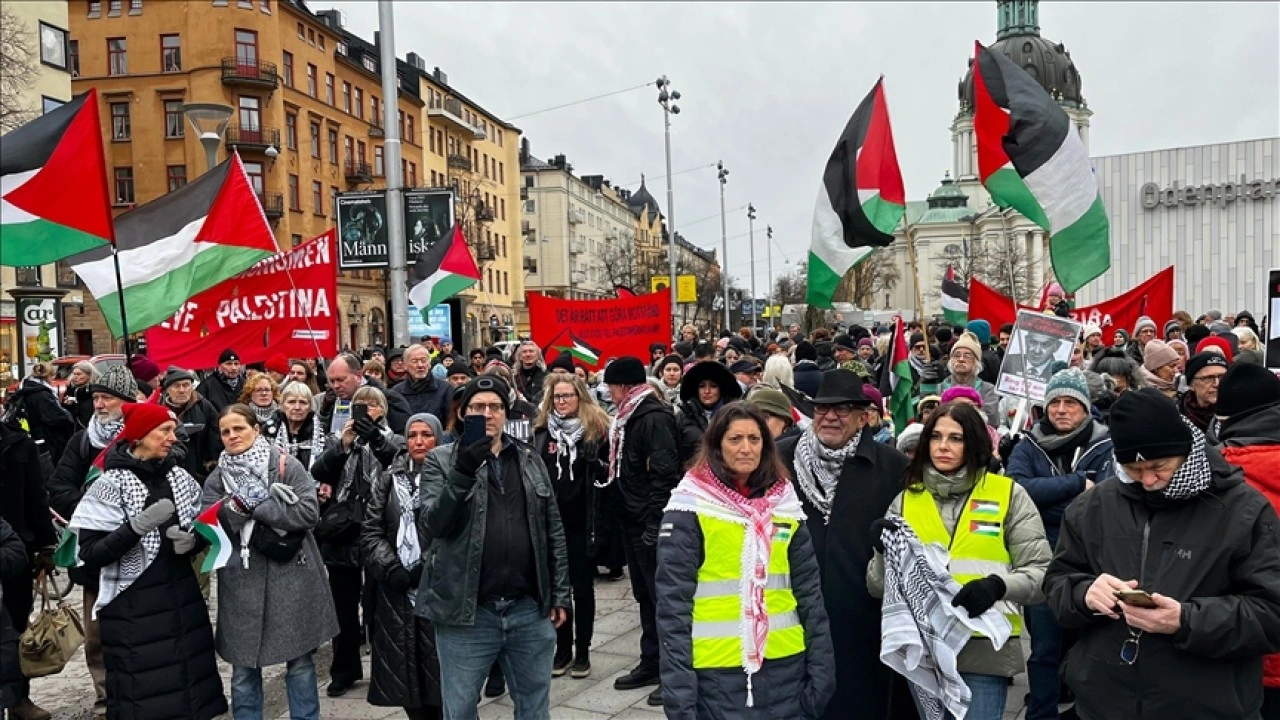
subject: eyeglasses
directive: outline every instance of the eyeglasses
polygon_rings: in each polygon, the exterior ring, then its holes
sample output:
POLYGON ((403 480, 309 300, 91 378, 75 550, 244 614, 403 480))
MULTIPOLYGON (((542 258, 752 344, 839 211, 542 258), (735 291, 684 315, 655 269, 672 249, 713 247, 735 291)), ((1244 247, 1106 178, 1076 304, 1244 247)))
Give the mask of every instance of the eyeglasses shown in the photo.
POLYGON ((1129 636, 1122 644, 1120 651, 1120 658, 1126 665, 1131 666, 1135 664, 1139 654, 1142 631, 1128 628, 1129 636))
POLYGON ((926 346, 922 343, 913 346, 911 349, 915 351, 924 350, 926 346))
POLYGON ((951 359, 961 360, 976 361, 976 357, 972 352, 965 350, 959 350, 961 351, 956 351, 951 354, 951 359))
POLYGON ((839 418, 843 419, 848 417, 855 411, 855 405, 852 403, 841 403, 843 404, 825 405, 821 405, 817 404, 813 405, 814 415, 815 418, 822 415, 833 414, 839 418))
POLYGON ((568 402, 578 397, 577 396, 576 393, 571 393, 567 394, 554 394, 552 398, 554 402, 568 402))
POLYGON ((470 403, 466 409, 467 413, 472 414, 496 415, 504 412, 505 408, 502 403, 470 403))
POLYGON ((1192 380, 1193 383, 1198 383, 1202 385, 1218 385, 1226 373, 1220 373, 1207 376, 1201 376, 1197 377, 1192 380))

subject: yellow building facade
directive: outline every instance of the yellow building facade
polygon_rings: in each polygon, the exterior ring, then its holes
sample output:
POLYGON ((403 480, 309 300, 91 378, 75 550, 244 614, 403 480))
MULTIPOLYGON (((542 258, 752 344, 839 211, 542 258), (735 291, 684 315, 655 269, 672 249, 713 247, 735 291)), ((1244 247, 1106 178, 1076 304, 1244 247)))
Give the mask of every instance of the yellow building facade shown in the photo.
MULTIPOLYGON (((288 247, 325 232, 336 225, 336 197, 341 193, 385 188, 383 98, 378 47, 344 30, 337 11, 314 13, 290 0, 195 0, 188 2, 149 0, 73 0, 68 4, 75 92, 99 88, 110 192, 120 212, 168 193, 206 170, 205 152, 182 113, 183 103, 223 103, 233 111, 216 158, 220 162, 233 150, 238 151, 281 247, 288 247)), ((402 168, 405 187, 435 187, 448 159, 429 150, 442 123, 432 119, 418 69, 400 59, 397 116, 402 142, 402 168)), ((338 332, 341 344, 356 349, 390 342, 387 278, 381 269, 348 270, 339 274, 338 332)), ((494 306, 510 309, 520 290, 507 284, 505 295, 490 294, 494 306)))

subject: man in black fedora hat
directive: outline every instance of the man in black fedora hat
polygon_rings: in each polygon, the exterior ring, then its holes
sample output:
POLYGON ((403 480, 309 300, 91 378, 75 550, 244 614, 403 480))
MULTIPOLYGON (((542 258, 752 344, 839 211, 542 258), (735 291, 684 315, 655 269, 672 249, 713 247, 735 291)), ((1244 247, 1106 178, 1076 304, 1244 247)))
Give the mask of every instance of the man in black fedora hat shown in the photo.
POLYGON ((882 516, 900 490, 907 463, 906 457, 892 447, 863 437, 864 411, 871 403, 863 391, 861 377, 847 370, 838 369, 825 372, 813 401, 813 423, 800 436, 782 441, 778 446, 804 507, 822 575, 822 587, 836 653, 837 690, 823 718, 848 717, 851 708, 858 708, 858 717, 873 720, 895 717, 915 717, 909 695, 892 692, 902 680, 878 659, 881 640, 880 601, 868 593, 865 581, 867 566, 872 556, 870 526, 882 516))

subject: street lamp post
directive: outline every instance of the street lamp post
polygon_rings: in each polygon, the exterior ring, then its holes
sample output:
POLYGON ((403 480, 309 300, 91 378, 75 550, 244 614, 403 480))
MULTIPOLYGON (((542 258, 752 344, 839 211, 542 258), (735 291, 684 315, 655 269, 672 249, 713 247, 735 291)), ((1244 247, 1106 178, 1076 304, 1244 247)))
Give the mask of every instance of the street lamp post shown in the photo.
POLYGON ((219 103, 185 103, 183 107, 183 112, 196 134, 205 151, 207 164, 205 170, 207 172, 217 165, 217 150, 222 140, 222 136, 228 125, 234 109, 229 106, 219 103))
POLYGON ((678 91, 669 89, 672 82, 663 74, 655 83, 659 91, 658 100, 664 111, 664 125, 667 195, 667 228, 669 235, 668 257, 669 263, 671 303, 673 330, 673 337, 678 333, 676 311, 678 301, 677 278, 676 237, 674 215, 673 186, 670 131, 671 125, 670 118, 672 114, 679 114, 680 108, 674 103, 682 97, 678 91))
POLYGON ((767 225, 766 229, 767 241, 767 252, 768 286, 766 291, 767 305, 769 314, 771 321, 776 321, 774 309, 774 282, 772 270, 772 239, 773 233, 771 225, 767 225))
POLYGON ((754 220, 756 217, 756 211, 753 205, 749 203, 747 213, 749 224, 750 258, 751 274, 751 299, 750 297, 752 322, 751 331, 754 337, 758 325, 758 317, 756 301, 757 294, 756 292, 754 258, 754 220))
POLYGON ((729 171, 724 167, 722 162, 718 162, 717 166, 720 189, 720 210, 722 225, 722 238, 721 271, 723 291, 724 329, 730 330, 730 322, 729 287, 727 256, 727 239, 725 201, 725 187, 729 171))

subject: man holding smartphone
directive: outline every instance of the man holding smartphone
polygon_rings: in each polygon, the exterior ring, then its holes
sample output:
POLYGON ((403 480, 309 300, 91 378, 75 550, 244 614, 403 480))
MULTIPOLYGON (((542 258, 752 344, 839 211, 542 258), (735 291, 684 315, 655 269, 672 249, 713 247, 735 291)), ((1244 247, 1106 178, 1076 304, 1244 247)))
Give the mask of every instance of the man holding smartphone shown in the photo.
POLYGON ((477 718, 477 698, 495 660, 508 679, 517 718, 549 718, 549 694, 557 628, 565 621, 570 602, 566 545, 559 512, 545 465, 530 446, 517 442, 504 431, 510 404, 510 388, 496 376, 481 376, 465 384, 460 397, 459 418, 464 424, 460 441, 431 451, 424 464, 419 533, 430 541, 415 611, 434 622, 445 717, 466 720, 477 718))
POLYGON ((1270 503, 1212 448, 1198 428, 1181 416, 1175 403, 1153 388, 1124 393, 1112 407, 1110 428, 1116 464, 1113 475, 1076 499, 1066 511, 1054 557, 1043 581, 1050 607, 1064 629, 1077 631, 1078 638, 1065 663, 1064 680, 1076 696, 1076 712, 1080 718, 1138 718, 1258 720, 1263 699, 1262 657, 1280 649, 1280 521, 1270 503))

